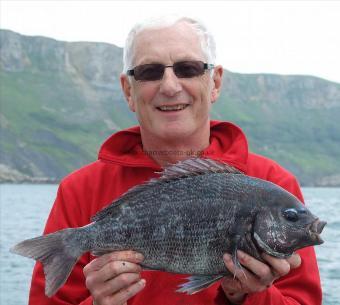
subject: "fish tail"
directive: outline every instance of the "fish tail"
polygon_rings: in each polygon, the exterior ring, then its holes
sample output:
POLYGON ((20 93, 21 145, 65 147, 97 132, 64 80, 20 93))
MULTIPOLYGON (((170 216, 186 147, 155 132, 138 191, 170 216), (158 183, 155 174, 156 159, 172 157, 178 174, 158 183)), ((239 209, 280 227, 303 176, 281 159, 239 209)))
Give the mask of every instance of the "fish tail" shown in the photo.
POLYGON ((79 257, 87 250, 83 250, 79 236, 79 229, 69 228, 57 232, 22 241, 10 249, 11 252, 40 261, 43 265, 45 277, 45 294, 49 297, 55 294, 58 289, 65 283, 79 257))

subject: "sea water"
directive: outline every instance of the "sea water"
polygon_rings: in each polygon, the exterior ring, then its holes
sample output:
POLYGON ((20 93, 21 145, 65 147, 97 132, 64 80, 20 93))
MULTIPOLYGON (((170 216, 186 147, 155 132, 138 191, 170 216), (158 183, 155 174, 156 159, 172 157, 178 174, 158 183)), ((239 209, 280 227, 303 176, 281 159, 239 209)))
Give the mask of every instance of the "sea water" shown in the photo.
MULTIPOLYGON (((27 304, 30 281, 34 261, 20 256, 9 253, 9 248, 22 240, 40 235, 56 195, 57 185, 1 184, 0 189, 0 304, 13 305, 23 305, 27 304)), ((326 241, 323 245, 315 247, 318 259, 323 289, 323 305, 340 305, 340 192, 340 188, 303 188, 306 204, 315 215, 328 222, 321 236, 326 241)))

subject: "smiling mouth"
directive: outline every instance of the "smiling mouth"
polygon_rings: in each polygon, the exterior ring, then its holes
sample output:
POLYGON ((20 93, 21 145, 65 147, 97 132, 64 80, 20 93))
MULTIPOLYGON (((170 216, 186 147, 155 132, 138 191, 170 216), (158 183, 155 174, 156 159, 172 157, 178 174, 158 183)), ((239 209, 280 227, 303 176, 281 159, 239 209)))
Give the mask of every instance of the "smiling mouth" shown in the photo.
POLYGON ((165 112, 175 111, 179 111, 183 110, 189 106, 188 104, 180 104, 176 105, 170 105, 155 107, 159 110, 165 112))

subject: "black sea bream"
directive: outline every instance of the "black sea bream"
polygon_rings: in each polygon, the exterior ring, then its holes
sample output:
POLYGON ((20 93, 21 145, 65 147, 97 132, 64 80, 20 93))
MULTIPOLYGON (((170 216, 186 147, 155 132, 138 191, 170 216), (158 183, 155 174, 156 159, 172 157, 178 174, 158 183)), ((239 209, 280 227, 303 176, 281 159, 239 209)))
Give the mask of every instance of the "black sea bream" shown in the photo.
POLYGON ((43 265, 46 279, 45 294, 51 297, 64 284, 79 256, 89 251, 97 255, 117 250, 131 249, 142 253, 145 258, 142 264, 144 268, 191 275, 186 283, 181 285, 178 291, 192 294, 207 287, 224 276, 231 276, 226 268, 222 258, 224 253, 231 253, 234 261, 240 268, 236 254, 238 248, 261 260, 262 251, 281 259, 290 256, 295 250, 308 246, 321 244, 323 242, 319 235, 326 223, 317 218, 294 196, 282 188, 270 182, 247 176, 226 164, 211 160, 194 158, 166 168, 158 179, 153 179, 146 183, 133 188, 94 216, 91 224, 84 227, 66 229, 47 235, 23 241, 12 248, 12 252, 40 261, 43 265))

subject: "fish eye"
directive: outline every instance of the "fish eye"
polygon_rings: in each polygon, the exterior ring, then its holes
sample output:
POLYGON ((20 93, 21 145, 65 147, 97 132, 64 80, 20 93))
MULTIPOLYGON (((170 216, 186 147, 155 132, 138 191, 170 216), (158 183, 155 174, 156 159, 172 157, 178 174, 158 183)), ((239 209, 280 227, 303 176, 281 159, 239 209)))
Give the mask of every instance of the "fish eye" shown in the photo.
POLYGON ((306 209, 302 209, 302 208, 298 210, 298 213, 301 214, 307 214, 307 210, 306 209))
POLYGON ((298 212, 297 210, 293 208, 290 208, 285 210, 284 209, 283 214, 284 218, 288 220, 288 221, 295 222, 299 219, 298 212))

